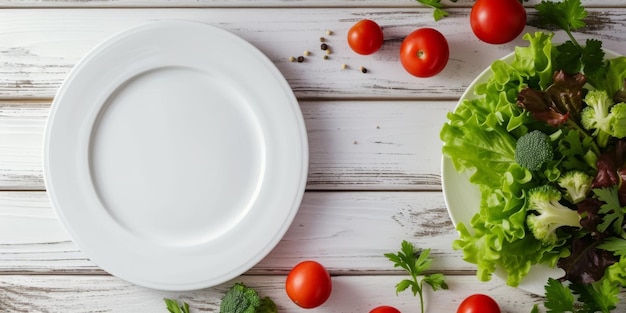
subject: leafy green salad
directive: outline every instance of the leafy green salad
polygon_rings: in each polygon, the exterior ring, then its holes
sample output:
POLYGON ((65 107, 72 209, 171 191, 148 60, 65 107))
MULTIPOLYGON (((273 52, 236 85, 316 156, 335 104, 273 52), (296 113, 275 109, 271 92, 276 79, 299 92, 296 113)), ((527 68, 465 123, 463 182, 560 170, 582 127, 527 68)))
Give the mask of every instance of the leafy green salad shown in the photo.
POLYGON ((626 57, 606 58, 600 41, 591 39, 580 45, 570 33, 580 26, 586 13, 578 1, 565 1, 558 4, 543 1, 536 9, 545 17, 552 18, 555 24, 566 31, 571 40, 555 45, 552 33, 540 32, 524 34, 529 46, 516 47, 512 61, 496 60, 491 66, 490 79, 474 87, 475 98, 463 100, 450 114, 440 133, 443 143, 442 153, 450 159, 457 171, 471 173, 470 182, 479 186, 481 198, 479 211, 468 224, 458 223, 459 238, 453 242, 453 248, 462 251, 465 260, 477 265, 477 277, 483 281, 489 280, 497 267, 505 271, 507 285, 517 286, 536 263, 564 269, 565 275, 558 280, 546 278, 546 307, 553 312, 608 312, 617 306, 619 292, 626 284, 626 234, 624 230, 626 210, 626 128, 626 57), (566 293, 571 297, 573 291, 586 310, 575 311, 560 303, 566 293))

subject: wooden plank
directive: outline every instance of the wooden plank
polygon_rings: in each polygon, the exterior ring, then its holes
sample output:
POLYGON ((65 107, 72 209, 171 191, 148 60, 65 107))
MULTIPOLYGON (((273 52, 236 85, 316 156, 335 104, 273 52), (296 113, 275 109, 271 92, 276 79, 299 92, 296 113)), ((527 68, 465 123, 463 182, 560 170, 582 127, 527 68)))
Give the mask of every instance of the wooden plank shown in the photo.
MULTIPOLYGON (((5 313, 62 312, 98 313, 103 312, 129 313, 142 312, 167 312, 162 298, 172 298, 187 302, 190 306, 192 312, 217 312, 222 298, 227 289, 235 282, 241 282, 256 289, 260 295, 270 297, 277 305, 279 312, 310 312, 297 306, 287 297, 284 288, 285 276, 243 276, 216 287, 190 292, 168 292, 151 290, 134 286, 110 276, 34 276, 6 275, 0 277, 0 307, 5 313)), ((330 298, 322 306, 315 308, 315 312, 326 313, 339 313, 366 312, 380 305, 391 305, 404 312, 419 312, 419 300, 408 291, 395 295, 395 285, 405 276, 332 276, 333 288, 330 298)), ((457 307, 464 298, 474 293, 488 294, 498 302, 502 312, 529 312, 534 304, 541 304, 541 298, 507 286, 496 280, 485 283, 478 283, 472 276, 447 276, 450 290, 441 290, 434 292, 425 288, 425 300, 426 312, 456 312, 457 307)))
POLYGON ((20 102, 0 102, 0 188, 7 189, 43 189, 42 162, 43 135, 46 121, 49 112, 50 102, 30 101, 26 103, 20 102))
MULTIPOLYGON (((312 190, 343 190, 347 189, 370 190, 440 190, 440 150, 439 131, 445 120, 445 114, 455 106, 454 101, 392 101, 388 102, 368 101, 302 101, 301 106, 308 133, 310 156, 310 165, 307 189, 312 190)), ((0 190, 44 190, 42 167, 44 129, 50 106, 50 101, 22 102, 0 101, 0 190)))
MULTIPOLYGON (((228 0, 93 0, 89 1, 79 0, 5 0, 0 3, 0 7, 16 8, 17 7, 35 8, 58 7, 164 7, 191 7, 195 8, 206 7, 352 7, 356 8, 377 7, 415 7, 420 5, 413 0, 240 0, 236 1, 228 0)), ((587 7, 612 7, 625 5, 622 0, 582 0, 583 5, 587 7)), ((446 7, 470 7, 474 2, 474 0, 461 0, 454 2, 445 0, 441 3, 446 7)), ((525 7, 531 7, 540 1, 536 0, 532 0, 524 3, 525 7)))
MULTIPOLYGON (((249 41, 267 55, 281 71, 299 98, 419 99, 457 99, 474 78, 494 60, 510 53, 516 45, 528 45, 520 38, 504 45, 491 45, 480 42, 471 32, 467 18, 470 9, 452 9, 453 16, 434 23, 431 9, 421 8, 365 8, 357 10, 350 8, 313 8, 291 9, 279 8, 233 9, 54 9, 0 9, 0 98, 52 98, 72 67, 91 49, 104 39, 122 30, 156 20, 179 19, 209 23, 230 31, 249 41), (407 74, 399 63, 399 50, 402 39, 416 28, 425 26, 435 27, 447 37, 451 52, 448 65, 442 73, 432 78, 420 79, 407 74), (347 30, 357 21, 364 18, 374 19, 383 26, 387 43, 376 54, 368 56, 357 55, 348 48, 345 38, 347 30), (333 52, 328 60, 323 60, 319 40, 324 35, 333 52), (301 55, 306 50, 313 52, 303 63, 290 62, 288 57, 301 55), (365 75, 358 70, 362 65, 369 70, 365 75), (326 29, 331 29, 335 35, 325 36, 326 29), (349 65, 349 70, 343 70, 341 64, 349 65)), ((591 38, 603 40, 607 48, 624 53, 622 42, 626 41, 626 33, 617 31, 625 27, 626 8, 591 9, 586 32, 577 34, 578 39, 591 38)), ((557 32, 557 41, 567 40, 565 32, 557 32)), ((536 28, 529 25, 525 30, 532 33, 536 28)), ((529 24, 535 23, 530 11, 529 24)))
MULTIPOLYGON (((333 274, 342 275, 399 273, 385 257, 384 253, 399 251, 401 240, 407 240, 422 248, 431 248, 435 261, 432 266, 432 270, 455 274, 462 273, 473 274, 476 267, 461 260, 462 252, 452 250, 451 243, 458 236, 447 214, 441 192, 307 192, 292 226, 271 253, 251 270, 251 274, 285 274, 296 264, 305 259, 314 259, 324 264, 333 274)), ((51 207, 45 192, 0 192, 0 272, 40 274, 52 273, 67 274, 103 274, 104 272, 88 259, 73 242, 51 207)))

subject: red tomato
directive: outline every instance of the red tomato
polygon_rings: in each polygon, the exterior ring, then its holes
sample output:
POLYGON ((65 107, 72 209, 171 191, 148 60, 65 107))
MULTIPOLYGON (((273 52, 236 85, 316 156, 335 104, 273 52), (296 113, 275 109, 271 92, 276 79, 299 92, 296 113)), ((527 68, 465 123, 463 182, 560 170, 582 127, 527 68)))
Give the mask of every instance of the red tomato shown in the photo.
POLYGON ((475 294, 466 298, 460 305, 457 310, 457 313, 501 313, 500 309, 497 303, 490 297, 486 295, 482 294, 475 294))
POLYGON ((323 304, 330 296, 332 288, 331 278, 327 270, 320 263, 313 261, 303 261, 295 266, 290 272, 287 277, 285 287, 288 297, 299 306, 303 308, 314 308, 323 304))
POLYGON ((418 77, 431 77, 441 72, 445 67, 448 61, 449 55, 449 47, 446 38, 437 30, 430 28, 420 28, 409 34, 403 41, 400 50, 400 59, 403 66, 408 73, 418 77))
POLYGON ((347 36, 348 43, 352 50, 359 54, 366 55, 372 54, 380 49, 383 43, 384 38, 383 31, 377 23, 371 20, 366 19, 358 22, 349 29, 347 36))
POLYGON ((369 313, 401 313, 399 310, 393 307, 389 306, 380 306, 371 310, 369 313))
POLYGON ((473 6, 470 15, 470 21, 471 27, 475 35, 482 41, 492 44, 499 44, 506 43, 514 39, 524 30, 526 23, 526 11, 519 0, 477 0, 473 6))

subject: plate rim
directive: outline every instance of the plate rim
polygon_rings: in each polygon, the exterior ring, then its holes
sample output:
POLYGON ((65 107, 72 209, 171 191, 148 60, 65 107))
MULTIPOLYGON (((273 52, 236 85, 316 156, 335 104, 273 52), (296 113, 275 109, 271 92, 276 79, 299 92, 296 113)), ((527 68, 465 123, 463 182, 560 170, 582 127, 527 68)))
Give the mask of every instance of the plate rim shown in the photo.
MULTIPOLYGON (((140 286, 162 290, 192 290, 210 287, 234 278, 244 273, 255 265, 271 252, 285 234, 292 223, 298 211, 303 198, 307 182, 309 159, 307 134, 303 116, 298 101, 284 76, 267 56, 249 42, 231 32, 216 26, 202 22, 183 20, 160 20, 145 23, 124 29, 108 37, 97 44, 79 60, 69 73, 55 96, 45 127, 43 145, 43 172, 45 188, 54 210, 75 243, 95 264, 113 275, 140 286), (101 256, 93 258, 93 251, 99 249, 94 247, 87 247, 79 232, 72 226, 67 216, 68 212, 62 207, 66 205, 56 194, 58 185, 51 170, 50 147, 51 136, 55 136, 54 121, 58 114, 59 104, 64 101, 65 93, 72 88, 73 81, 80 72, 98 55, 103 53, 117 42, 128 36, 142 36, 163 28, 174 29, 197 30, 203 34, 217 34, 226 38, 234 45, 247 49, 250 54, 254 56, 252 62, 256 62, 263 67, 275 82, 277 87, 276 92, 280 92, 281 99, 291 109, 283 114, 294 120, 291 122, 294 140, 300 145, 292 147, 293 153, 297 160, 293 163, 297 168, 297 172, 290 176, 295 183, 293 194, 285 197, 284 203, 290 202, 289 208, 285 208, 282 216, 276 216, 272 218, 277 226, 273 236, 264 241, 261 249, 256 249, 257 253, 246 260, 241 262, 236 271, 213 276, 217 278, 196 280, 188 283, 176 283, 170 284, 166 282, 132 276, 115 270, 109 271, 101 256)), ((99 110, 103 109, 104 104, 96 101, 95 107, 99 110)), ((89 144, 85 149, 91 150, 89 144)))

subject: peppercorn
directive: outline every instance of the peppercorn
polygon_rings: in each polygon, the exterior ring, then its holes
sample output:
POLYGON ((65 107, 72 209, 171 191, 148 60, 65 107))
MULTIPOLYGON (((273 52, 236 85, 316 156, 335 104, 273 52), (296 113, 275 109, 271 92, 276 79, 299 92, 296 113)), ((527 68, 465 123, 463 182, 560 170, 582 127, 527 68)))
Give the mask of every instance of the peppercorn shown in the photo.
POLYGON ((300 63, 304 62, 304 57, 302 56, 298 56, 297 58, 297 62, 300 63))
POLYGON ((320 47, 322 51, 323 50, 327 50, 328 49, 328 45, 326 43, 322 43, 320 47))

